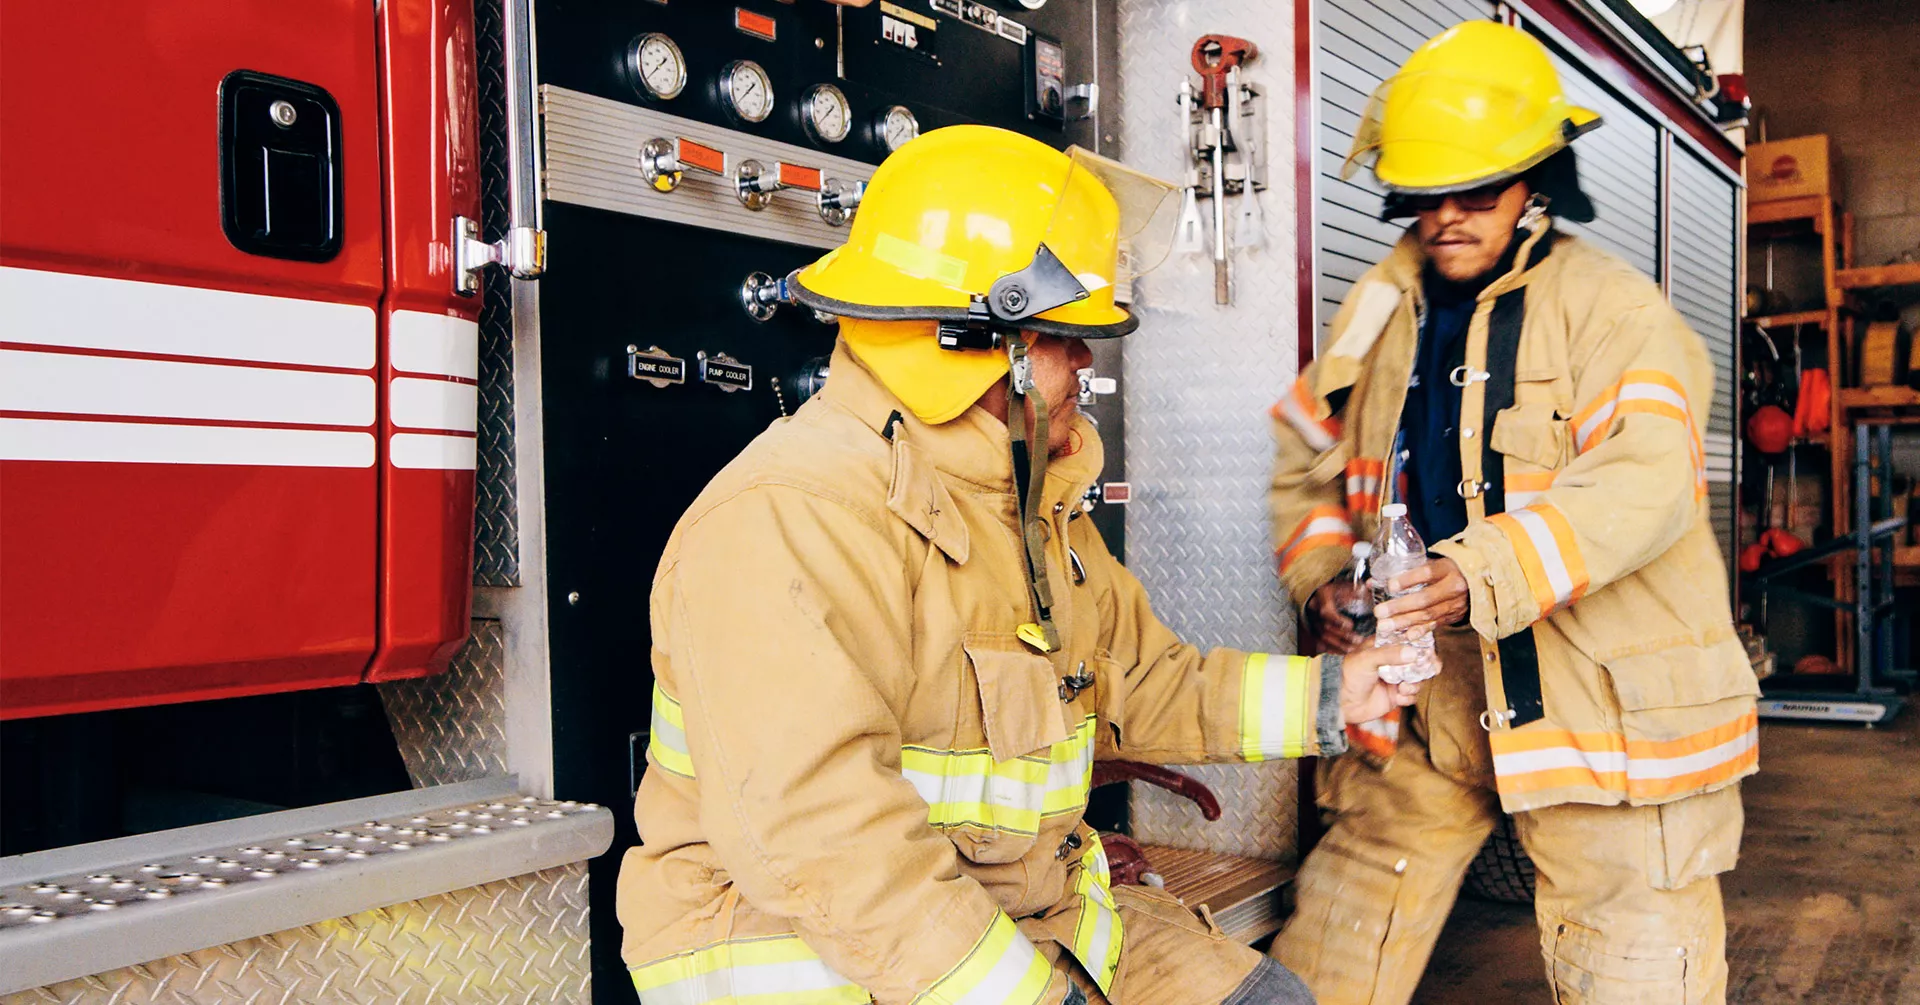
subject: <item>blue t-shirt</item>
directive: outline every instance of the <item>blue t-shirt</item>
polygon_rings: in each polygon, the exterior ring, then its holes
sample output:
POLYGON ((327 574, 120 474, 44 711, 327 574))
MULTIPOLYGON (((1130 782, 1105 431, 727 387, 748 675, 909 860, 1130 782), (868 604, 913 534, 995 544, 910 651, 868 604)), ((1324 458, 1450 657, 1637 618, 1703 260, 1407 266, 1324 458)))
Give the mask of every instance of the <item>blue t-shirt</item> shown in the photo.
POLYGON ((1404 496, 1413 525, 1428 545, 1454 536, 1467 526, 1466 502, 1457 491, 1463 478, 1458 431, 1461 407, 1461 389, 1450 382, 1450 373, 1464 363, 1467 330, 1477 304, 1476 295, 1484 284, 1462 285, 1447 282, 1429 271, 1423 279, 1425 313, 1401 423, 1402 470, 1407 478, 1404 496))

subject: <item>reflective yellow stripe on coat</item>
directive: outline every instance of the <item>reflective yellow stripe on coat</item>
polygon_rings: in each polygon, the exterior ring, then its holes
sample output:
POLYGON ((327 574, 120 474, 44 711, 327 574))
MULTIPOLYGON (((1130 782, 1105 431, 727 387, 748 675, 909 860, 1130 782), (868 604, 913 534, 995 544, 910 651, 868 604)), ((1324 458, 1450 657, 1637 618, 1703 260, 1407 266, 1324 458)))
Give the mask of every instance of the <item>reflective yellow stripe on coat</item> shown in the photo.
POLYGON ((795 934, 725 941, 631 969, 630 973, 643 1005, 741 1005, 751 1002, 767 1005, 865 1005, 872 997, 837 974, 795 934))
POLYGON ((664 691, 656 680, 653 691, 651 723, 648 742, 648 756, 663 769, 682 777, 691 778, 695 776, 686 736, 682 706, 664 691))
POLYGON ((1050 977, 1051 967, 1006 914, 1001 912, 962 962, 927 990, 913 999, 913 1005, 1034 1005, 1045 991, 1050 977))
POLYGON ((1295 758, 1313 754, 1312 739, 1316 729, 1317 708, 1308 700, 1320 672, 1318 660, 1310 657, 1255 654, 1249 654, 1244 665, 1240 709, 1240 728, 1243 758, 1250 762, 1280 757, 1295 758))
POLYGON ((1076 812, 1084 806, 1090 786, 1094 750, 1095 716, 1086 716, 1070 737, 1052 745, 1047 755, 1032 754, 997 763, 987 749, 943 750, 920 746, 902 747, 902 773, 929 805, 929 823, 937 828, 954 828, 971 824, 988 830, 1037 835, 1042 818, 1076 812))
POLYGON ((1089 845, 1081 860, 1082 869, 1075 881, 1075 891, 1083 900, 1073 939, 1072 952, 1093 977, 1103 993, 1108 993, 1118 969, 1124 937, 1122 922, 1112 895, 1109 865, 1098 836, 1089 831, 1089 845))

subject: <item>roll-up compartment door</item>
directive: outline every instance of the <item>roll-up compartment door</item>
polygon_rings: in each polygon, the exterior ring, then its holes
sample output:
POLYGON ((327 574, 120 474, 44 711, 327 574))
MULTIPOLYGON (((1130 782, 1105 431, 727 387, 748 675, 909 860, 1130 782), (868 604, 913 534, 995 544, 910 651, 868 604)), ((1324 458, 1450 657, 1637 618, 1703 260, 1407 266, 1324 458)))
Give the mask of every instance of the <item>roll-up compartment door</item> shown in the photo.
POLYGON ((1352 178, 1342 180, 1340 171, 1370 93, 1422 42, 1452 25, 1491 16, 1492 4, 1477 0, 1326 0, 1318 5, 1314 57, 1318 80, 1316 269, 1315 284, 1317 329, 1323 332, 1349 288, 1367 269, 1386 256, 1405 225, 1379 221, 1380 188, 1368 170, 1357 170, 1352 178))
POLYGON ((1736 189, 1732 181, 1712 168, 1697 155, 1675 143, 1670 171, 1670 299, 1705 342, 1715 370, 1715 388, 1703 436, 1712 523, 1725 557, 1737 553, 1734 487, 1736 338, 1737 266, 1736 189))
POLYGON ((1650 278, 1659 275, 1659 131, 1651 121, 1615 97, 1609 90, 1549 43, 1549 50, 1567 96, 1575 104, 1600 113, 1603 125, 1579 138, 1573 146, 1577 159, 1581 186, 1595 206, 1596 220, 1582 225, 1559 219, 1555 225, 1623 257, 1650 278))

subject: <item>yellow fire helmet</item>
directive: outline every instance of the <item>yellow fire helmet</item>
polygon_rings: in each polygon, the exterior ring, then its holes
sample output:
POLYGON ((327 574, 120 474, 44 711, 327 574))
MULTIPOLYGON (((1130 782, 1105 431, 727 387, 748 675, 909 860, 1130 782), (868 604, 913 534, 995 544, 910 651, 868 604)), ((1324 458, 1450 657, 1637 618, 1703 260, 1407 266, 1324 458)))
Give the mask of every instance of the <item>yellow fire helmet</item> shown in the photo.
POLYGON ((1414 51, 1396 74, 1381 83, 1370 98, 1341 175, 1348 178, 1370 157, 1376 178, 1390 190, 1404 194, 1448 194, 1515 177, 1569 145, 1574 138, 1602 124, 1599 114, 1569 103, 1545 46, 1522 30, 1492 21, 1471 21, 1446 30, 1414 51))
POLYGON ((1157 265, 1169 249, 1178 210, 1176 187, 1075 146, 1064 153, 1016 132, 964 124, 927 132, 888 157, 869 183, 845 244, 789 277, 788 292, 800 304, 840 317, 846 343, 921 420, 937 424, 960 415, 997 379, 1009 372, 1006 338, 1022 331, 1082 338, 1118 337, 1133 331, 1138 322, 1113 300, 1119 253, 1126 244, 1133 275, 1157 265))

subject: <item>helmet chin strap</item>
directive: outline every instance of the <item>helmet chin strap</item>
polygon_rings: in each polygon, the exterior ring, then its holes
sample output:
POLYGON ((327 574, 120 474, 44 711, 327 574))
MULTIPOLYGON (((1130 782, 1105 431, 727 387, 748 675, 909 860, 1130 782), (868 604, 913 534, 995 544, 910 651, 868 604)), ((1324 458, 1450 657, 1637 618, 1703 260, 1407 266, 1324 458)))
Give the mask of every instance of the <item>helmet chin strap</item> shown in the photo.
POLYGON ((1049 416, 1045 395, 1036 393, 1025 333, 1007 335, 1005 342, 1009 362, 1008 389, 1008 420, 1021 528, 1035 621, 1019 626, 1015 634, 1038 651, 1050 653, 1061 648, 1059 635, 1050 613, 1053 603, 1047 569, 1042 515, 1038 511, 1042 504, 1048 460, 1049 416), (1027 420, 1032 417, 1032 438, 1028 437, 1027 420))

